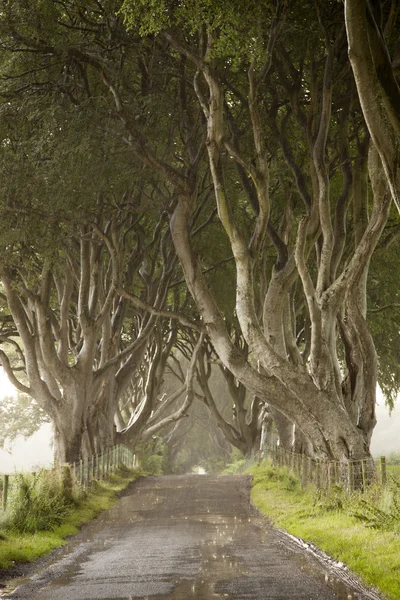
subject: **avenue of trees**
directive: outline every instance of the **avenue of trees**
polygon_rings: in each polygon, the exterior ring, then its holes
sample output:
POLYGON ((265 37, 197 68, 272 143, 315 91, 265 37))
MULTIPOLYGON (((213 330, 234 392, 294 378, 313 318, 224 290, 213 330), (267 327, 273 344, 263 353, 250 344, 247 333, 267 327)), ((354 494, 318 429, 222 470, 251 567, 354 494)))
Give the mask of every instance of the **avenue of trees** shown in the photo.
POLYGON ((187 416, 193 409, 200 423, 206 413, 220 432, 213 434, 224 455, 224 439, 246 455, 256 450, 275 424, 281 445, 317 456, 342 460, 367 458, 374 425, 377 382, 391 406, 400 387, 399 266, 400 201, 399 176, 400 90, 399 8, 396 1, 276 0, 218 2, 214 0, 0 0, 0 246, 0 362, 17 390, 32 397, 54 423, 57 459, 72 461, 122 440, 133 444, 163 432, 173 454, 191 432, 187 416), (222 402, 209 383, 215 370, 225 379, 226 401, 222 402), (176 386, 164 385, 174 375, 176 386))

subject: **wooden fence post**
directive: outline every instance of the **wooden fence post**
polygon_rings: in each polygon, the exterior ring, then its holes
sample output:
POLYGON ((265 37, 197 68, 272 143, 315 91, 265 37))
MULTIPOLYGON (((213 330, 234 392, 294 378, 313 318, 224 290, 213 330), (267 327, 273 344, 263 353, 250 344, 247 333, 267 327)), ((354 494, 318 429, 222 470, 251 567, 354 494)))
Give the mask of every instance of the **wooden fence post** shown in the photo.
POLYGON ((354 472, 353 463, 350 461, 348 461, 348 477, 349 493, 352 493, 354 490, 354 472))
POLYGON ((382 487, 385 487, 387 483, 387 474, 386 463, 386 459, 385 457, 381 457, 380 459, 381 473, 381 481, 382 487))
POLYGON ((318 459, 316 460, 315 471, 315 480, 317 489, 320 489, 321 484, 320 471, 320 460, 318 459))
POLYGON ((334 463, 335 479, 335 485, 340 485, 340 473, 338 461, 334 463))
POLYGON ((302 474, 301 481, 303 486, 306 485, 308 476, 307 471, 308 465, 307 458, 305 454, 302 454, 301 457, 302 464, 301 465, 301 476, 302 474))
POLYGON ((99 478, 102 480, 104 480, 104 453, 101 453, 99 456, 99 478))
POLYGON ((361 463, 362 473, 362 481, 363 491, 365 492, 367 485, 367 460, 365 459, 363 459, 361 463))
POLYGON ((9 476, 10 475, 6 474, 3 477, 3 493, 2 504, 3 510, 6 510, 7 504, 8 495, 9 483, 9 476))

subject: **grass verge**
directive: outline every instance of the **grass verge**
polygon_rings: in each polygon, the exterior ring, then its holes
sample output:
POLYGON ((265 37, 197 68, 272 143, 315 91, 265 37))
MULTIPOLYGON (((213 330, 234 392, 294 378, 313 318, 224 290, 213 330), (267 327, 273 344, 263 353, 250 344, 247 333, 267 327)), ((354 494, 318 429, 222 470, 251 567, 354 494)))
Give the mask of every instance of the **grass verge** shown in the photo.
POLYGON ((124 468, 112 475, 107 482, 94 482, 90 491, 70 508, 60 524, 47 531, 39 531, 32 533, 20 533, 12 529, 3 528, 0 533, 0 568, 10 568, 19 563, 31 562, 48 554, 53 550, 66 544, 66 538, 77 533, 80 527, 90 521, 103 511, 111 507, 118 498, 118 494, 124 490, 131 482, 139 478, 142 473, 124 468))
POLYGON ((276 527, 283 529, 296 536, 315 545, 333 558, 344 563, 367 584, 376 588, 382 592, 391 600, 400 600, 400 536, 398 532, 377 530, 363 524, 355 515, 360 505, 360 494, 347 499, 345 495, 334 491, 329 494, 321 494, 311 489, 303 490, 296 478, 283 468, 275 468, 264 462, 249 469, 248 473, 253 474, 252 500, 257 509, 269 518, 276 527))

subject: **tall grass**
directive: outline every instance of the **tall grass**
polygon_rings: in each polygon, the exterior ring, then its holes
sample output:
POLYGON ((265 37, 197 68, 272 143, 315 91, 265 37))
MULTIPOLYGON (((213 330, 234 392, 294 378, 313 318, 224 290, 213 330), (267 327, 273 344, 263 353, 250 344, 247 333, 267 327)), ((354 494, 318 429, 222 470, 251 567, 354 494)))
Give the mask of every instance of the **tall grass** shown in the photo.
POLYGON ((50 471, 42 470, 36 474, 19 474, 14 478, 9 494, 7 509, 1 519, 0 528, 4 531, 10 530, 20 533, 33 533, 37 531, 51 530, 62 522, 75 501, 72 484, 65 471, 61 474, 55 470, 50 471))
POLYGON ((385 531, 391 531, 396 533, 400 533, 400 481, 393 477, 390 477, 386 488, 376 487, 372 487, 363 495, 358 495, 355 500, 355 504, 352 508, 351 511, 354 516, 368 527, 385 531))
MULTIPOLYGON (((43 517, 37 519, 31 514, 35 509, 30 510, 26 505, 27 501, 27 495, 20 489, 15 488, 12 494, 15 499, 15 505, 8 505, 8 509, 0 526, 0 568, 9 568, 16 563, 29 562, 47 554, 54 549, 65 544, 65 538, 76 534, 81 526, 90 521, 102 511, 110 508, 117 498, 118 493, 125 489, 129 483, 141 476, 141 472, 121 466, 104 481, 92 481, 89 487, 83 492, 75 486, 71 487, 72 482, 69 471, 59 475, 53 473, 50 477, 54 484, 41 480, 45 475, 41 474, 33 478, 29 475, 28 496, 32 500, 37 496, 36 505, 36 511, 43 517), (51 487, 50 495, 53 499, 50 503, 48 497, 43 499, 39 495, 39 487, 46 495, 51 487), (46 517, 44 521, 43 515, 44 505, 47 509, 51 503, 51 514, 45 511, 46 517), (22 533, 17 529, 30 530, 33 532, 22 533), (28 514, 20 516, 23 511, 28 509, 28 514), (22 506, 17 500, 22 495, 22 506)), ((26 490, 26 482, 22 487, 26 490)))

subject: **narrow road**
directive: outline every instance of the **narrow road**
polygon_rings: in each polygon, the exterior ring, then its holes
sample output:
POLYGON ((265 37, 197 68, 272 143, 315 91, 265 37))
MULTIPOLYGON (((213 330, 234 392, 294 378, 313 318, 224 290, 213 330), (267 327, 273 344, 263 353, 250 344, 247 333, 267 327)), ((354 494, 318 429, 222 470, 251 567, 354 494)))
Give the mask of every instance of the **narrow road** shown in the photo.
POLYGON ((115 506, 89 525, 71 541, 65 550, 37 572, 14 584, 15 589, 2 598, 40 600, 130 600, 134 599, 175 600, 246 600, 323 600, 376 598, 368 592, 357 591, 318 563, 305 550, 290 548, 290 539, 272 530, 249 504, 250 478, 246 476, 194 476, 149 477, 133 484, 115 506))

